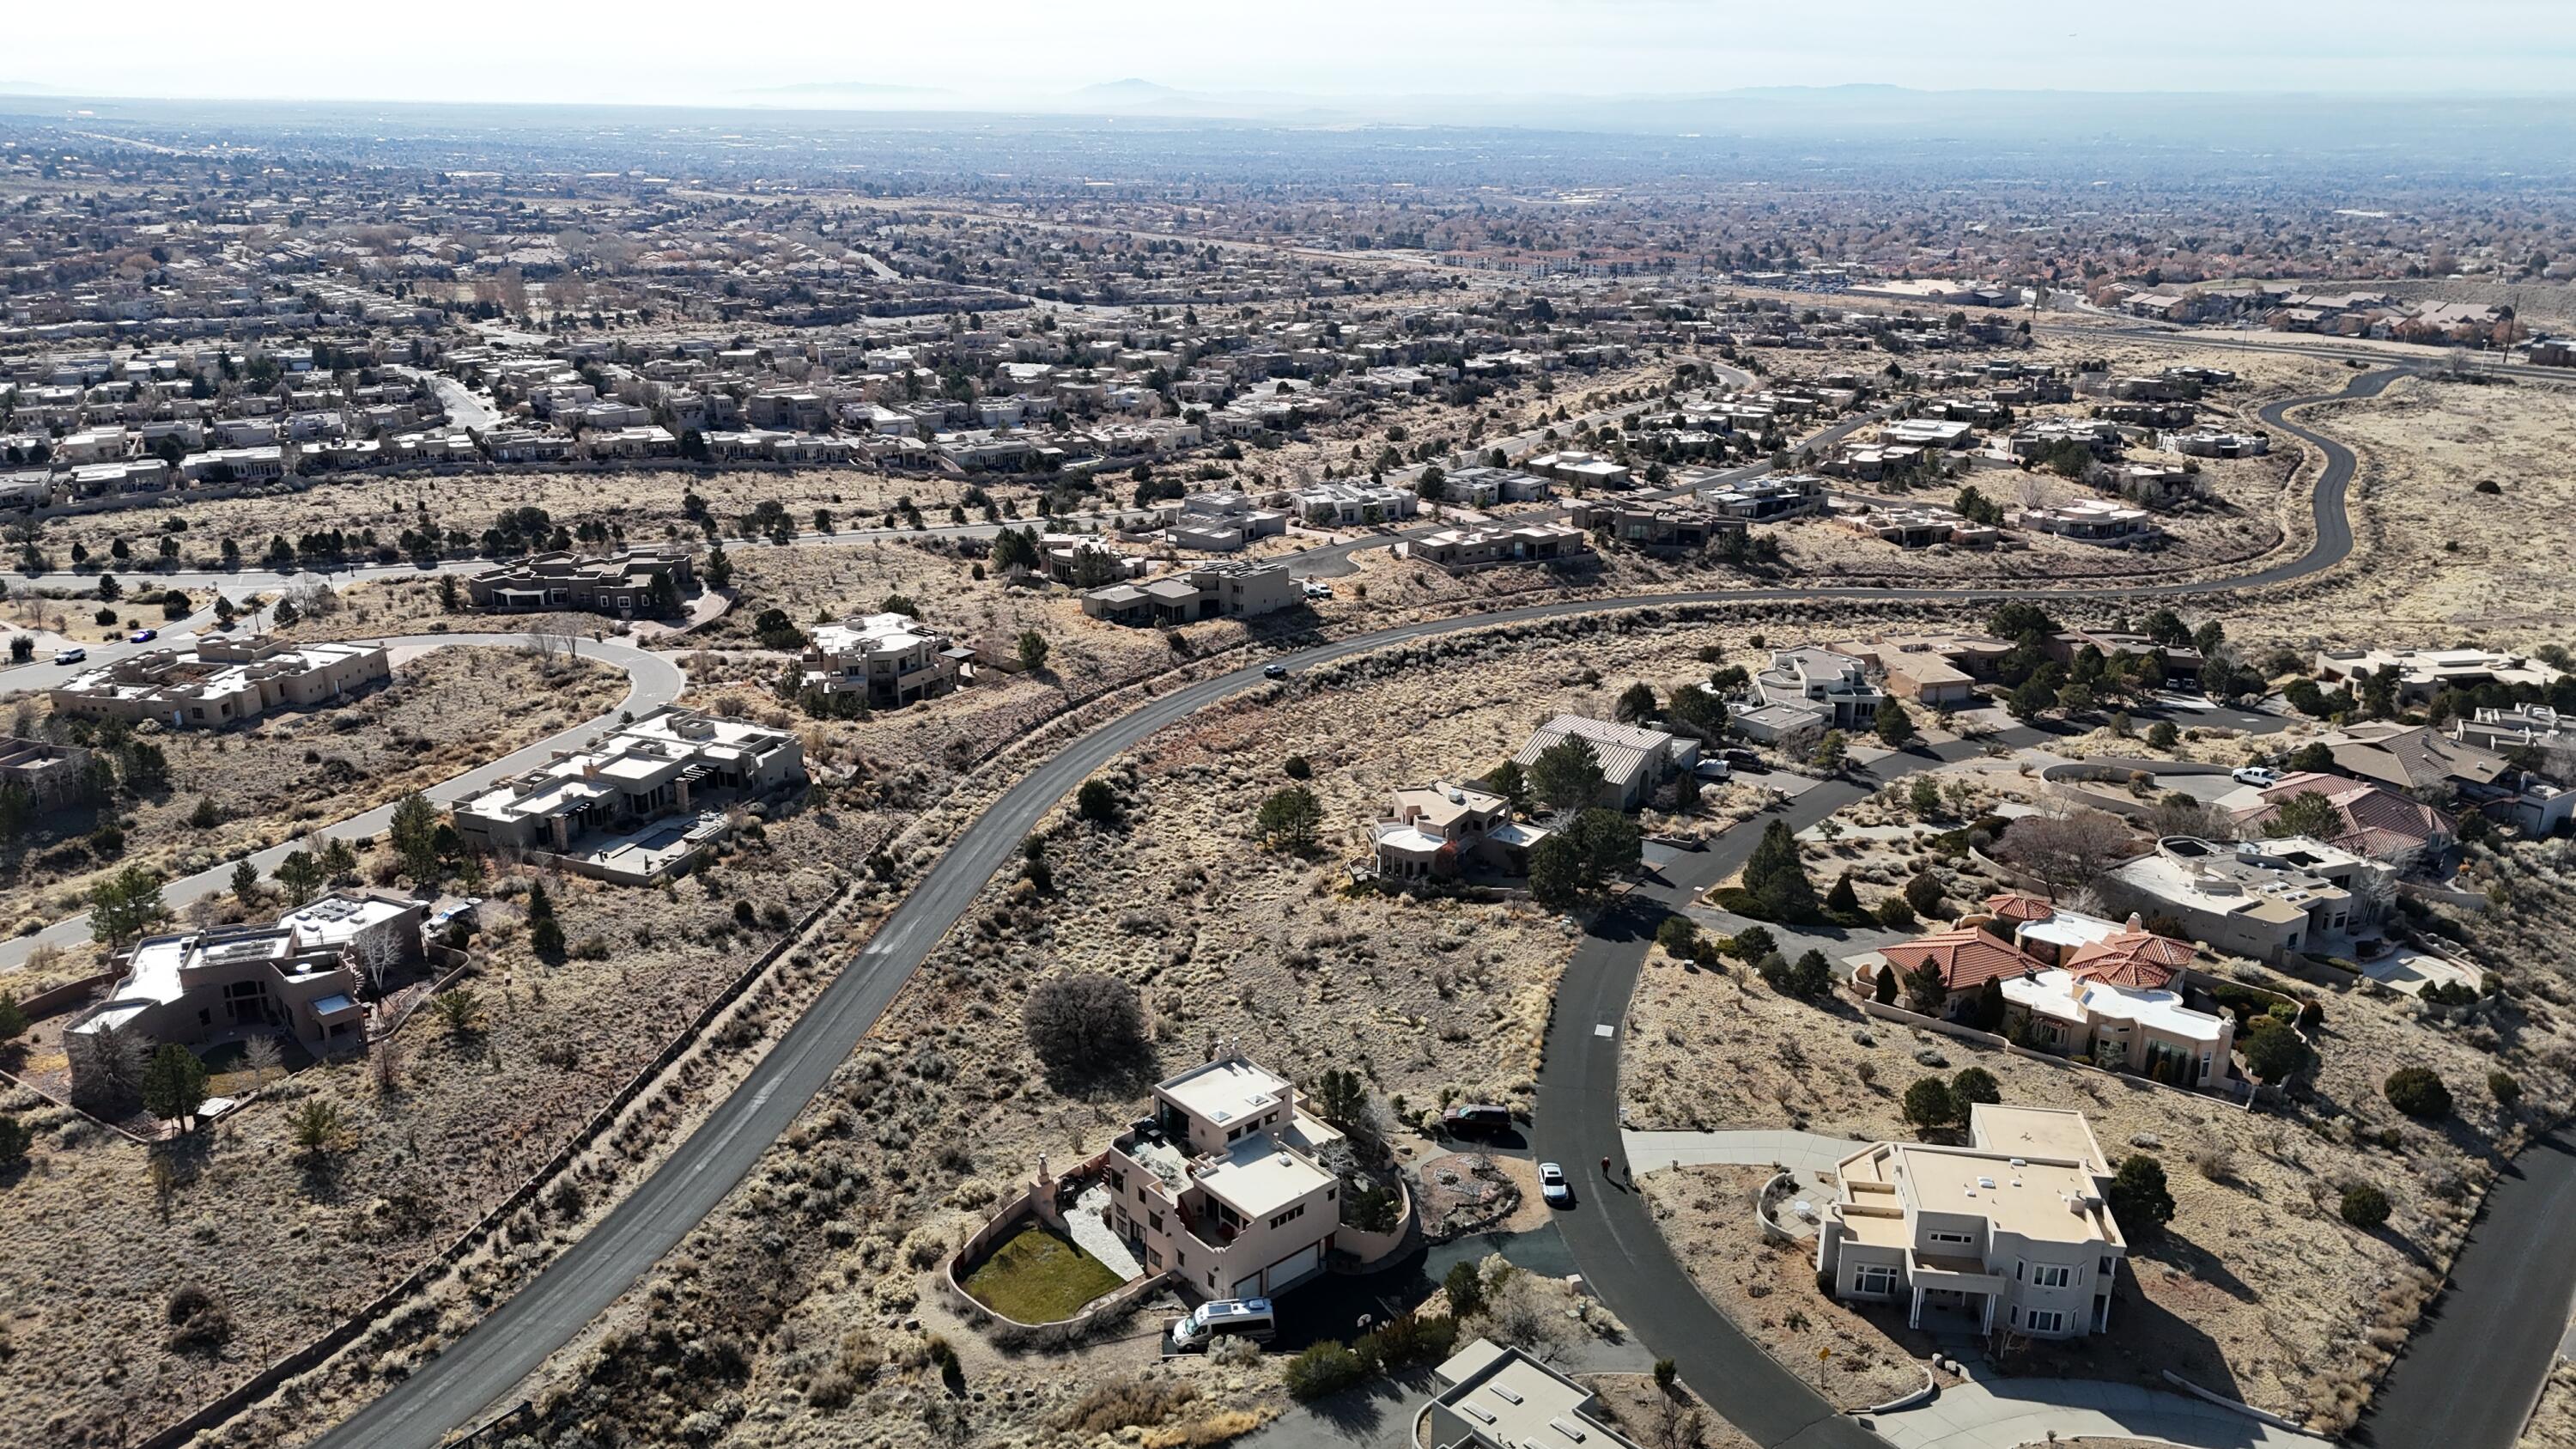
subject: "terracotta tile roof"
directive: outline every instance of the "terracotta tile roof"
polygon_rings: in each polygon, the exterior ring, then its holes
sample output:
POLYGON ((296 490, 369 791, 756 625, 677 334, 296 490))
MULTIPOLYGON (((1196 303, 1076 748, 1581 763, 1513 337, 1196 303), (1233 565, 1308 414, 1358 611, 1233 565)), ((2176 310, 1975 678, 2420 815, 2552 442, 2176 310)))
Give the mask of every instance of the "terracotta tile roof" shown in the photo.
POLYGON ((1986 982, 2021 976, 2026 971, 2046 970, 2045 964, 2013 945, 2000 940, 1980 928, 1958 928, 1883 948, 1880 954, 1899 972, 1912 972, 1929 963, 1937 967, 1947 988, 1953 992, 1981 988, 1986 982))
POLYGON ((2005 892, 1988 897, 1985 902, 1985 910, 2002 920, 2019 924, 2046 920, 2054 916, 2054 906, 2048 901, 2019 892, 2005 892))
POLYGON ((2378 785, 2318 772, 2299 772, 2262 791, 2264 804, 2237 812, 2238 823, 2257 828, 2276 817, 2284 804, 2304 793, 2322 794, 2340 813, 2344 828, 2326 838, 2329 844, 2364 854, 2382 855, 2452 837, 2456 824, 2445 813, 2378 785))
POLYGON ((2153 989, 2164 987, 2195 958, 2192 945, 2148 932, 2140 927, 2139 918, 2133 914, 2126 929, 2078 949, 2065 964, 2070 977, 2118 987, 2153 989))

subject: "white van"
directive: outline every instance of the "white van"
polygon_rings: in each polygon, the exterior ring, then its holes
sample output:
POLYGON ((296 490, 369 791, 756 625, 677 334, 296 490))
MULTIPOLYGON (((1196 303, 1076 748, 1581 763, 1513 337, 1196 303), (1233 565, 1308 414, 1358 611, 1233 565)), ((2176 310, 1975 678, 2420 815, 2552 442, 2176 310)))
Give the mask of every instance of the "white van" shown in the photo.
POLYGON ((1265 1343, 1274 1336, 1276 1325, 1269 1298, 1210 1301, 1170 1325, 1169 1332, 1174 1349, 1181 1352, 1203 1351, 1215 1337, 1221 1334, 1240 1334, 1265 1343))

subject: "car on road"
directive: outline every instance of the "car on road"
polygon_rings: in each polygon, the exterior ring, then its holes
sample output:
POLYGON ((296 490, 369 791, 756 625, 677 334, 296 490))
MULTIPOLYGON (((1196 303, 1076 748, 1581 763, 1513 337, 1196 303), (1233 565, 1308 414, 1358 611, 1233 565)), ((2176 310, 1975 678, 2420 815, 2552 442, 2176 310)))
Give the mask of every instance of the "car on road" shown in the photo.
POLYGON ((1288 678, 1289 670, 1285 664, 1275 662, 1265 666, 1263 672, 1265 677, 1274 680, 1288 678))
POLYGON ((2277 771, 2263 767, 2249 766, 2235 769, 2230 776, 2236 783, 2265 788, 2277 784, 2282 777, 2277 771))
POLYGON ((149 628, 134 630, 128 637, 129 642, 140 644, 151 642, 157 638, 157 630, 149 628))
POLYGON ((84 662, 87 658, 86 648, 74 647, 57 651, 53 657, 53 664, 64 665, 84 662))
POLYGON ((1564 1171, 1559 1164, 1549 1162, 1540 1164, 1538 1168, 1542 1199, 1551 1206, 1566 1206, 1572 1203, 1572 1192, 1564 1171))

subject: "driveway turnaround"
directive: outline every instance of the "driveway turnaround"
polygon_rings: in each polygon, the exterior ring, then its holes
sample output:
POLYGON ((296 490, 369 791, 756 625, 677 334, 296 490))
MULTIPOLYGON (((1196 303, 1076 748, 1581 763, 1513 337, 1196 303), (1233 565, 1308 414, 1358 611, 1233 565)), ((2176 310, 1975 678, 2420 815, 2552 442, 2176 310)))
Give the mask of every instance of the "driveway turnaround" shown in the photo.
POLYGON ((1940 1391, 1930 1402, 1912 1409, 1865 1418, 1883 1443, 1896 1449, 2012 1449, 2077 1438, 2157 1439, 2192 1449, 2323 1449, 2328 1441, 2283 1429, 2193 1397, 2104 1381, 1981 1376, 1979 1364, 1966 1363, 1970 1381, 1940 1391))
MULTIPOLYGON (((677 699, 686 679, 675 656, 652 653, 618 642, 575 641, 580 656, 613 664, 629 673, 630 689, 618 708, 424 790, 434 804, 449 805, 504 778, 544 765, 558 752, 621 720, 621 714, 641 714, 677 699)), ((393 805, 387 804, 245 857, 269 875, 289 855, 315 840, 371 837, 390 827, 393 805)), ((0 942, 0 973, 18 969, 39 944, 68 948, 90 942, 89 918, 85 912, 53 923, 41 931, 0 942)), ((206 870, 162 883, 162 901, 174 911, 201 897, 227 891, 238 860, 228 860, 206 870)), ((419 651, 461 645, 524 647, 536 642, 528 634, 448 634, 390 637, 378 641, 390 651, 419 651)))
MULTIPOLYGON (((858 1044, 904 983, 1050 808, 1119 753, 1212 703, 1266 685, 1258 663, 1177 689, 1076 739, 1009 789, 969 826, 769 1054, 606 1218, 437 1357, 314 1443, 332 1449, 428 1449, 509 1392, 623 1293, 717 1206, 858 1044)), ((1829 1407, 1696 1294, 1630 1191, 1605 1187, 1593 1158, 1618 1146, 1616 1034, 1656 919, 1672 906, 1659 900, 1606 918, 1580 946, 1561 986, 1539 1086, 1539 1153, 1577 1170, 1581 1207, 1562 1216, 1584 1274, 1634 1332, 1676 1358, 1684 1378, 1730 1420, 1766 1445, 1859 1447, 1883 1442, 1829 1407)), ((1396 627, 1277 656, 1299 670, 1381 648, 1476 629, 1621 610, 1833 597, 1974 603, 2036 592, 1990 588, 1893 589, 1776 588, 1570 600, 1396 627)), ((2241 578, 2039 593, 2044 597, 2174 598, 2307 577, 2346 558, 2352 538, 2341 507, 2354 455, 2266 409, 2266 419, 2319 445, 2328 459, 2311 490, 2317 537, 2305 554, 2241 578)), ((1936 762, 1930 751, 1893 758, 1807 791, 1785 812, 1796 829, 1857 800, 1893 775, 1936 762)), ((1758 833, 1739 829, 1690 860, 1691 878, 1710 884, 1739 866, 1758 833)), ((2399 369, 2355 376, 2341 395, 2375 396, 2399 369)), ((1983 751, 1984 743, 1945 746, 1939 758, 1966 758, 1983 751)))
POLYGON ((1649 1172, 1673 1166, 1738 1165, 1777 1165, 1806 1172, 1829 1172, 1868 1143, 1789 1129, 1750 1129, 1732 1131, 1622 1131, 1622 1155, 1631 1172, 1649 1172))

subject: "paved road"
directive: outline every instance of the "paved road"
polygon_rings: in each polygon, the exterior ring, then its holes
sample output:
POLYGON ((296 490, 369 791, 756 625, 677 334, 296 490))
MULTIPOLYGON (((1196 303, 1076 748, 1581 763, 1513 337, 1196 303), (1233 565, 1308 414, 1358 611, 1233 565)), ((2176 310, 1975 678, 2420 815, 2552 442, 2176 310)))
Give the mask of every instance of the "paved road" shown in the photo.
MULTIPOLYGON (((618 708, 424 790, 433 804, 449 804, 510 775, 521 773, 546 763, 555 750, 567 748, 618 721, 622 712, 642 713, 677 699, 685 683, 684 671, 674 656, 651 653, 622 642, 574 641, 579 655, 617 665, 628 673, 631 687, 618 708)), ((274 846, 246 857, 269 876, 288 854, 304 848, 309 840, 376 836, 390 826, 393 806, 389 804, 312 831, 309 836, 274 846)), ((89 916, 85 913, 58 921, 39 932, 0 941, 0 973, 18 969, 39 944, 71 948, 91 941, 89 916)), ((237 859, 162 884, 163 902, 174 911, 201 897, 227 891, 237 859)), ((522 646, 531 643, 531 635, 501 633, 454 633, 391 637, 378 641, 394 649, 424 649, 465 645, 522 646)))
POLYGON ((2451 1449, 2512 1449, 2557 1353, 2576 1278, 2576 1247, 2567 1229, 2576 1219, 2576 1153, 2564 1137, 2553 1134, 2519 1155, 2489 1195, 2445 1287, 2408 1343, 2352 1437, 2357 1442, 2393 1449, 2438 1445, 2451 1449))
MULTIPOLYGON (((1265 684, 1257 664, 1178 689, 1077 739, 1003 794, 912 889, 870 942, 714 1113, 598 1225, 442 1354, 317 1442, 328 1449, 428 1449, 506 1394, 615 1301, 720 1203, 853 1050, 909 977, 1053 804, 1121 752, 1205 706, 1265 684)), ((1597 927, 1625 935, 1587 937, 1561 987, 1537 1112, 1542 1153, 1581 1169, 1591 1210, 1566 1216, 1579 1261, 1609 1304, 1644 1337, 1673 1351, 1687 1381, 1766 1445, 1862 1445, 1874 1442, 1748 1341, 1688 1285, 1644 1210, 1626 1192, 1603 1192, 1590 1145, 1617 1142, 1616 1039, 1594 1037, 1593 1024, 1620 1021, 1653 925, 1641 909, 1597 927)), ((1634 607, 1821 598, 1972 601, 2030 590, 1772 588, 1561 601, 1377 631, 1283 655, 1296 668, 1465 630, 1634 607)), ((2327 450, 2313 493, 2318 538, 2306 554, 2245 579, 2077 591, 2088 597, 2178 597, 2303 576, 2339 563, 2351 544, 2340 506, 2354 464, 2349 450, 2281 421, 2327 450)), ((1866 774, 1809 789, 1789 812, 1800 827, 1876 788, 1866 774)), ((1740 831, 1688 859, 1692 878, 1714 882, 1752 846, 1754 832, 1740 831)), ((2345 392, 2374 395, 2395 373, 2356 377, 2345 392)), ((1883 773, 1902 761, 1935 762, 1929 755, 1894 757, 1873 767, 1883 773)), ((1983 742, 1947 747, 1960 758, 1983 750, 1983 742)))

